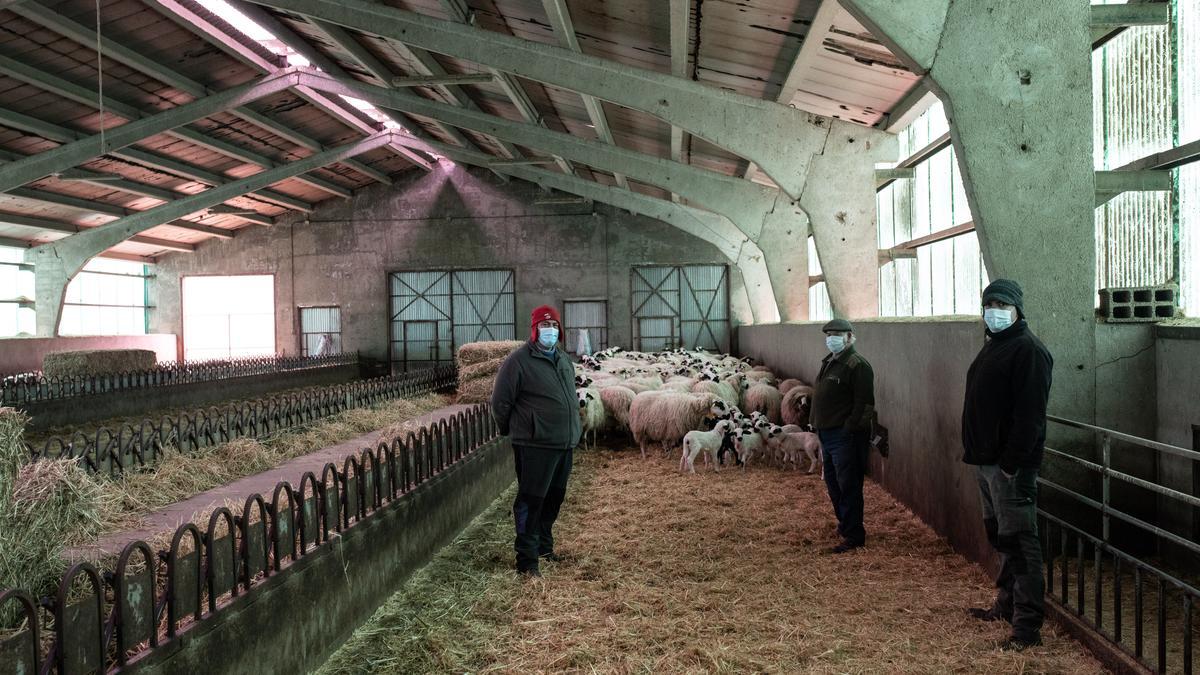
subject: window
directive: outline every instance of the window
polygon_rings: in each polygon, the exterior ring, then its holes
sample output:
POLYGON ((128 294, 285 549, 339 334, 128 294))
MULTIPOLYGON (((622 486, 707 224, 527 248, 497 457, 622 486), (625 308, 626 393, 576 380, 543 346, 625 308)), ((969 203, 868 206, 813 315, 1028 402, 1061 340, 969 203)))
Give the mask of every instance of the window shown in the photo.
POLYGON ((342 349, 340 323, 340 308, 336 306, 323 306, 319 307, 303 307, 299 308, 300 328, 300 348, 302 356, 323 356, 340 353, 342 349))
POLYGON ((34 294, 34 277, 31 267, 23 263, 24 249, 4 247, 0 247, 0 337, 23 335, 33 335, 36 330, 36 320, 33 302, 34 294))
POLYGON ((815 321, 832 319, 832 307, 827 285, 823 278, 823 273, 813 235, 808 237, 808 253, 810 284, 809 291, 809 320, 815 321), (815 277, 823 279, 815 284, 810 281, 815 277))
MULTIPOLYGON (((1175 21, 1170 25, 1129 27, 1093 52, 1093 95, 1094 165, 1097 170, 1115 170, 1158 153, 1200 140, 1200 4, 1195 0, 1171 0, 1175 21)), ((1174 169, 1175 177, 1171 191, 1123 193, 1095 210, 1096 288, 1179 284, 1181 308, 1186 315, 1200 316, 1200 281, 1194 271, 1200 267, 1200 222, 1196 163, 1187 164, 1174 169)), ((1114 0, 1100 0, 1105 4, 1114 4, 1114 0)))
POLYGON ((66 290, 61 323, 59 330, 60 335, 138 335, 147 333, 146 280, 148 276, 146 265, 128 261, 94 258, 71 281, 66 290))
MULTIPOLYGON (((878 240, 879 249, 897 249, 913 257, 898 256, 880 267, 880 315, 885 316, 924 316, 978 313, 980 294, 988 282, 954 149, 947 145, 914 166, 914 178, 895 180, 877 192, 878 240)), ((902 157, 914 155, 940 140, 944 143, 948 125, 942 105, 937 102, 899 134, 902 157)))
POLYGON ((275 353, 274 277, 270 275, 242 275, 238 276, 201 276, 183 277, 182 284, 183 333, 185 360, 219 359, 275 353))
POLYGON ((569 353, 576 355, 591 354, 604 349, 608 346, 607 337, 607 302, 603 300, 566 300, 564 306, 563 327, 565 331, 564 342, 569 353))

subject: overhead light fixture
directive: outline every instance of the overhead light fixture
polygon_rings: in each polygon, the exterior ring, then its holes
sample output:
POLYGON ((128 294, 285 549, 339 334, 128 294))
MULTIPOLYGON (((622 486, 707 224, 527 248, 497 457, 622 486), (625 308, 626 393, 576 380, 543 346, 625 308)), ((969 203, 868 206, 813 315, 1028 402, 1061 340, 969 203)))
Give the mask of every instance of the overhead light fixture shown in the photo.
POLYGON ((450 85, 481 84, 491 82, 495 79, 493 75, 477 73, 478 74, 450 74, 439 76, 395 77, 389 83, 394 87, 408 87, 450 85))

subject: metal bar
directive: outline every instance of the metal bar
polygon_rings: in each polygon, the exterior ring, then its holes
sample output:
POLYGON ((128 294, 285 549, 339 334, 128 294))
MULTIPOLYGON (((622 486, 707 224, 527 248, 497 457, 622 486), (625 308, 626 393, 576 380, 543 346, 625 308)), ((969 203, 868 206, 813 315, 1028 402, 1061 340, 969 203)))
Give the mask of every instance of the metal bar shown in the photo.
MULTIPOLYGON (((939 152, 952 145, 950 132, 948 132, 931 141, 924 147, 919 149, 908 157, 903 159, 895 165, 894 169, 901 169, 915 167, 939 152)), ((884 180, 877 183, 877 192, 881 191, 893 182, 895 179, 884 180)))
POLYGON ((1143 606, 1143 587, 1141 569, 1140 567, 1135 567, 1134 572, 1134 580, 1135 588, 1134 592, 1135 600, 1134 618, 1135 622, 1135 654, 1137 658, 1142 659, 1144 649, 1143 624, 1144 619, 1143 606))
MULTIPOLYGON (((1111 437, 1104 433, 1102 447, 1102 502, 1107 508, 1110 504, 1110 500, 1111 490, 1110 485, 1111 479, 1109 474, 1111 470, 1111 437)), ((1110 519, 1106 507, 1106 512, 1102 514, 1103 523, 1102 528, 1104 541, 1110 541, 1110 519)))
POLYGON ((1119 167, 1116 171, 1168 170, 1192 163, 1200 160, 1200 139, 1189 143, 1149 155, 1119 167))
POLYGON ((1194 542, 1111 507, 1106 507, 1101 503, 1048 480, 1038 477, 1038 483, 1052 488, 1069 495, 1081 502, 1098 510, 1108 513, 1121 520, 1146 530, 1158 536, 1169 540, 1200 555, 1200 544, 1194 542))
POLYGON ((1167 667, 1167 645, 1166 641, 1167 615, 1167 589, 1166 582, 1160 578, 1158 583, 1157 622, 1157 657, 1158 671, 1165 674, 1167 667))
POLYGON ((1124 26, 1164 25, 1171 23, 1170 3, 1162 2, 1153 3, 1100 5, 1096 4, 1090 6, 1091 15, 1090 22, 1093 28, 1124 26))
POLYGON ((1193 643, 1195 638, 1193 632, 1193 600, 1191 596, 1185 594, 1184 599, 1183 636, 1183 651, 1182 660, 1183 672, 1187 675, 1191 675, 1193 668, 1193 643))
POLYGON ((1121 559, 1118 557, 1114 557, 1114 584, 1113 588, 1114 602, 1114 639, 1119 645, 1122 641, 1123 615, 1122 581, 1121 570, 1121 559))
POLYGON ((976 230, 973 221, 962 223, 962 224, 921 237, 898 244, 893 248, 900 249, 914 250, 919 247, 928 245, 958 236, 976 230))
POLYGON ((1064 606, 1068 606, 1069 588, 1069 574, 1068 569, 1069 561, 1068 548, 1070 529, 1062 528, 1060 532, 1060 591, 1061 601, 1064 606))
POLYGON ((1077 537, 1076 542, 1076 590, 1077 612, 1081 617, 1085 615, 1085 577, 1083 561, 1084 557, 1084 541, 1082 537, 1077 537))
POLYGON ((1108 434, 1117 440, 1180 456, 1189 459, 1200 461, 1200 451, 1189 450, 1184 448, 1146 439, 1112 430, 1055 416, 1048 415, 1047 420, 1070 427, 1108 434))
POLYGON ((1102 591, 1103 559, 1102 551, 1100 546, 1094 546, 1094 565, 1093 586, 1094 622, 1097 629, 1101 629, 1103 625, 1103 595, 1102 591))
POLYGON ((1195 507, 1200 507, 1200 497, 1193 496, 1161 485, 1114 470, 1108 469, 1100 465, 1049 447, 1045 447, 1046 452, 1079 464, 1091 470, 1101 473, 1104 478, 1111 476, 1123 481, 1143 488, 1184 502, 1195 507))
MULTIPOLYGON (((1046 595, 1050 597, 1054 596, 1054 576, 1053 563, 1055 556, 1051 546, 1054 540, 1052 526, 1058 525, 1040 513, 1039 516, 1045 521, 1046 543, 1047 553, 1044 559, 1046 583, 1046 595)), ((1062 526, 1058 524, 1060 531, 1062 526)))

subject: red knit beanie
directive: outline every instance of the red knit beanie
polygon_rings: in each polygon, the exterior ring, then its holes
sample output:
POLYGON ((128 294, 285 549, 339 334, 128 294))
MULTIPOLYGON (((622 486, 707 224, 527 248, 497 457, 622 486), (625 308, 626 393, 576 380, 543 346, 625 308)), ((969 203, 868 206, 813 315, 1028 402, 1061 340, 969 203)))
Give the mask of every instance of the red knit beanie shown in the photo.
POLYGON ((531 312, 531 340, 537 340, 537 326, 541 321, 552 320, 559 323, 561 330, 561 321, 560 316, 556 308, 550 305, 544 305, 538 307, 531 312))

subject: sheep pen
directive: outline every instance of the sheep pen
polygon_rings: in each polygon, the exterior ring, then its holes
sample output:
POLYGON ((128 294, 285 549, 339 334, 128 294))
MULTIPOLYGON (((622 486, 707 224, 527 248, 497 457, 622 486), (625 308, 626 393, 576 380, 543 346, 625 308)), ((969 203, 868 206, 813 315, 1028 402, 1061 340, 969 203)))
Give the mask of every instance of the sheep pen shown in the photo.
POLYGON ((823 552, 837 540, 824 486, 817 477, 773 472, 679 475, 677 457, 640 460, 635 447, 618 445, 579 455, 555 538, 568 561, 543 565, 544 579, 523 583, 511 571, 511 490, 500 498, 334 654, 319 673, 500 672, 1015 672, 1094 673, 1102 668, 1085 650, 1051 623, 1044 631, 1045 645, 1019 653, 1000 652, 993 646, 1007 635, 1007 625, 968 621, 962 608, 988 604, 995 589, 982 569, 953 552, 948 544, 871 481, 866 484, 866 523, 871 537, 866 548, 843 557, 823 552))

